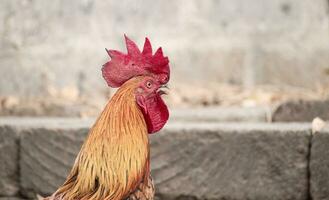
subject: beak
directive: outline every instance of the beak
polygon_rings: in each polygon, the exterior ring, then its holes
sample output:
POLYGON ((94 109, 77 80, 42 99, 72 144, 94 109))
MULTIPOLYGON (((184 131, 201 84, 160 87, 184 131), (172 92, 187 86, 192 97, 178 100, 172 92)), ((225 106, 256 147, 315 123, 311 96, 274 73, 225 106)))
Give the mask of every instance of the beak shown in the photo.
POLYGON ((165 85, 161 85, 158 90, 158 93, 161 95, 167 95, 168 93, 166 90, 169 90, 169 88, 167 84, 163 84, 165 85), (163 90, 164 88, 165 90, 163 90))
POLYGON ((166 84, 162 85, 159 87, 162 88, 170 89, 168 85, 166 84))

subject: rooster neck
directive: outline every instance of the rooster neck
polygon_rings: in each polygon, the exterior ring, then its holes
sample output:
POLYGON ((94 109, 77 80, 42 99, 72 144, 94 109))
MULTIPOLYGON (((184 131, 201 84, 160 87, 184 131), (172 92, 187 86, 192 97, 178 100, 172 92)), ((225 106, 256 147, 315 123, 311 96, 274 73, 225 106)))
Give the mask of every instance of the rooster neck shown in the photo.
POLYGON ((135 101, 133 90, 128 87, 119 89, 109 102, 100 116, 90 131, 88 136, 80 151, 72 170, 63 186, 57 192, 58 195, 68 197, 64 199, 121 199, 126 197, 137 188, 138 185, 149 176, 149 144, 147 128, 143 115, 135 101))
POLYGON ((119 90, 112 98, 106 106, 102 113, 99 117, 96 122, 92 128, 90 135, 97 135, 111 140, 116 139, 120 140, 127 139, 126 136, 139 136, 144 139, 148 139, 147 127, 145 122, 144 117, 135 100, 133 92, 129 90, 119 90))

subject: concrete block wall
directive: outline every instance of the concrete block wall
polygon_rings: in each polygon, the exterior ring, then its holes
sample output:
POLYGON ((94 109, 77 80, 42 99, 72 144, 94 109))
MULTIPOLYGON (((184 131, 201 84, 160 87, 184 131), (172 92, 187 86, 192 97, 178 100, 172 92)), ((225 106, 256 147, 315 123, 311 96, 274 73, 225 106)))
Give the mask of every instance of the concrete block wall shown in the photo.
MULTIPOLYGON (((297 199, 310 200, 329 199, 327 185, 329 181, 327 162, 328 128, 312 136, 310 125, 305 123, 215 123, 205 122, 196 124, 192 122, 169 123, 161 133, 151 136, 152 161, 152 171, 156 184, 157 194, 160 199, 178 199, 182 198, 205 199, 297 199)), ((0 186, 5 186, 6 190, 0 190, 0 197, 11 197, 30 198, 36 193, 44 195, 52 193, 64 180, 73 163, 75 158, 93 120, 69 119, 13 119, 9 122, 5 119, 0 120, 1 169, 6 169, 7 173, 1 170, 0 186)))
POLYGON ((108 59, 104 47, 124 50, 123 41, 123 33, 127 34, 141 46, 145 36, 149 36, 155 47, 163 46, 165 53, 170 57, 172 68, 172 84, 196 85, 201 82, 208 83, 226 82, 250 86, 261 84, 291 85, 311 88, 328 85, 329 51, 329 4, 327 0, 274 0, 270 1, 256 0, 214 0, 142 1, 124 0, 120 1, 80 0, 69 1, 57 0, 52 1, 4 0, 0 2, 0 75, 0 95, 34 96, 60 94, 68 91, 72 94, 102 95, 107 89, 100 73, 101 65, 108 59))
POLYGON ((19 166, 17 161, 19 160, 19 152, 18 135, 17 131, 10 127, 6 126, 0 126, 0 163, 1 161, 0 168, 0 196, 14 196, 18 194, 19 190, 19 166))
POLYGON ((313 199, 329 199, 329 180, 327 177, 329 170, 329 162, 328 158, 329 152, 328 146, 329 142, 329 129, 327 126, 325 129, 318 133, 313 136, 311 150, 310 169, 311 185, 310 183, 311 189, 311 191, 313 199))

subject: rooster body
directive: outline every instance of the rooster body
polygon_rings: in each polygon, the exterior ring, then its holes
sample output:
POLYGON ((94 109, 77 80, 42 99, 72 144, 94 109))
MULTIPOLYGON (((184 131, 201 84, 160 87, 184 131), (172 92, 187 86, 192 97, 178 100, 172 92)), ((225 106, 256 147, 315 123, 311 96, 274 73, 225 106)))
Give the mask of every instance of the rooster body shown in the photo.
MULTIPOLYGON (((127 76, 126 81, 124 74, 121 74, 118 80, 113 80, 115 76, 112 74, 108 80, 119 84, 120 87, 108 103, 103 111, 91 129, 75 161, 74 165, 65 182, 54 194, 46 199, 49 200, 122 200, 153 199, 154 195, 154 189, 152 180, 150 174, 150 154, 148 134, 156 132, 162 128, 168 119, 169 113, 161 97, 162 93, 160 89, 163 84, 163 74, 161 80, 149 73, 140 73, 133 77, 130 71, 127 76)), ((166 81, 170 78, 165 77, 166 81)))

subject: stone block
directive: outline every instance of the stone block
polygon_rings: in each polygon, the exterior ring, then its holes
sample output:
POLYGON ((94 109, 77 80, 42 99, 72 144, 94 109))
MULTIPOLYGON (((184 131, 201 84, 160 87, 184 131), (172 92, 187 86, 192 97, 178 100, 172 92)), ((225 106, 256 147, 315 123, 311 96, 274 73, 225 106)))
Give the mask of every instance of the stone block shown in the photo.
MULTIPOLYGON (((276 200, 285 199, 303 200, 308 198, 308 165, 310 138, 310 125, 304 124, 233 123, 183 122, 175 123, 171 122, 159 133, 151 136, 151 159, 152 173, 155 181, 157 194, 160 199, 192 198, 197 199, 260 199, 264 200, 271 199, 276 200)), ((76 120, 71 126, 68 119, 62 126, 53 124, 46 129, 46 122, 40 127, 36 126, 32 127, 29 121, 29 127, 22 129, 21 140, 21 186, 23 193, 33 192, 45 195, 53 193, 60 184, 62 184, 73 163, 88 130, 87 126, 80 126, 76 120)))
POLYGON ((283 103, 277 107, 274 111, 272 115, 272 121, 277 122, 298 122, 296 121, 303 122, 311 122, 314 118, 319 117, 324 120, 329 120, 329 100, 321 101, 320 100, 314 101, 299 100, 297 101, 288 101, 283 103))
POLYGON ((310 186, 311 196, 313 200, 325 200, 329 199, 329 155, 329 127, 325 127, 324 129, 320 131, 315 133, 312 138, 311 154, 310 161, 310 186))
POLYGON ((286 200, 308 199, 308 163, 310 136, 310 131, 308 125, 294 124, 219 124, 185 124, 170 126, 159 134, 152 137, 152 162, 153 174, 156 185, 157 193, 164 199, 174 199, 178 197, 184 197, 190 199, 233 199, 237 200, 250 199, 267 200, 265 199, 286 200))
POLYGON ((64 182, 67 175, 73 164, 77 154, 79 151, 82 143, 87 133, 88 129, 74 128, 56 128, 26 128, 26 130, 22 131, 21 142, 20 168, 22 193, 30 198, 36 193, 44 196, 53 193, 64 182))
POLYGON ((19 190, 19 185, 18 180, 19 182, 18 163, 18 154, 19 150, 18 143, 18 138, 17 140, 18 135, 17 130, 8 126, 0 126, 0 196, 13 196, 17 194, 19 190))

